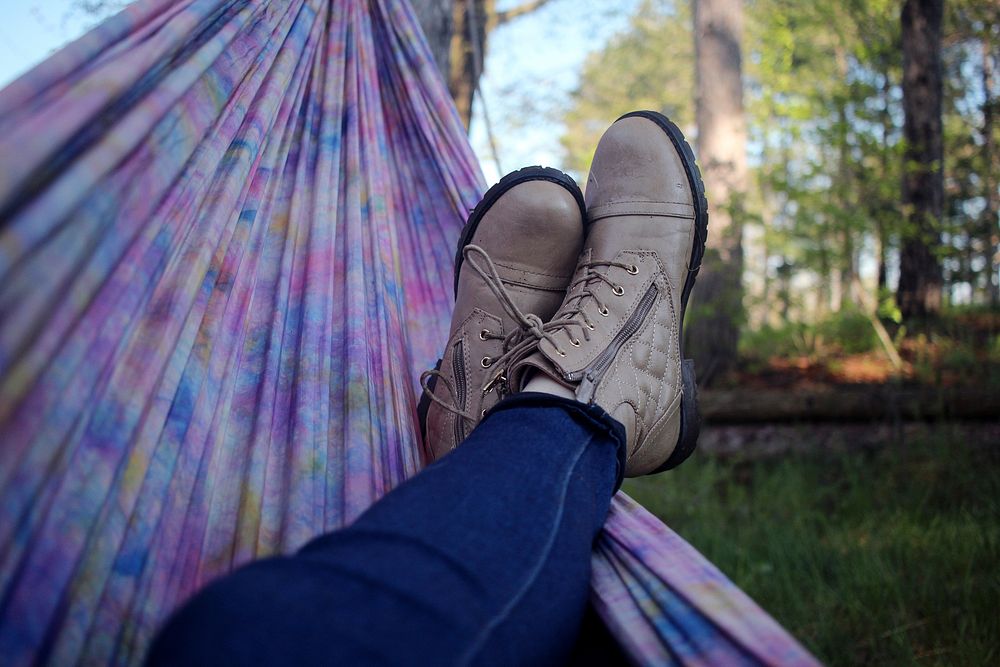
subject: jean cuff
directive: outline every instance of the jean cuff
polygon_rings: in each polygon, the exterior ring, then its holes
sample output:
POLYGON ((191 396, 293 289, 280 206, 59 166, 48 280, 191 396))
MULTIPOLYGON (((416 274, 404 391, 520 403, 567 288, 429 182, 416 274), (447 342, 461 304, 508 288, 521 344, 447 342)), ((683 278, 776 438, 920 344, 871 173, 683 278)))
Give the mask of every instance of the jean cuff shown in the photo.
POLYGON ((612 417, 602 408, 595 404, 586 404, 576 400, 542 392, 519 392, 504 399, 488 411, 482 422, 494 413, 509 409, 523 407, 559 407, 572 419, 595 435, 600 435, 610 439, 616 447, 616 476, 614 492, 619 490, 623 481, 627 452, 625 427, 620 422, 612 417))

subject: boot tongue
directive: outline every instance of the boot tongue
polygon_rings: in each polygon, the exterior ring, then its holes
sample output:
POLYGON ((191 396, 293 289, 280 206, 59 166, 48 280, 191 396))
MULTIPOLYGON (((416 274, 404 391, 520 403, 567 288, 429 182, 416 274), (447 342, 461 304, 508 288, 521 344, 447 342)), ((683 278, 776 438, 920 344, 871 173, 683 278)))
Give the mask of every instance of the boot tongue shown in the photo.
POLYGON ((509 386, 516 392, 523 391, 524 386, 534 373, 540 373, 571 391, 575 391, 575 385, 569 383, 564 380, 561 371, 545 356, 541 353, 536 351, 527 357, 515 363, 512 368, 508 380, 509 386))

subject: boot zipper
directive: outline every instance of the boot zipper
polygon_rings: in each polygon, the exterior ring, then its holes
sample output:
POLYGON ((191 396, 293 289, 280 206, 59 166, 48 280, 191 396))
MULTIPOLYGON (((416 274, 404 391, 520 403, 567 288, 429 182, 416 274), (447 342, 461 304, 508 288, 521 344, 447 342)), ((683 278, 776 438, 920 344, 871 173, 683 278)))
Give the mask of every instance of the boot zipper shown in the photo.
POLYGON ((637 333, 654 305, 658 291, 655 284, 651 284, 642 297, 636 309, 623 326, 621 330, 615 335, 606 349, 600 353, 588 367, 583 370, 565 375, 568 381, 581 381, 576 392, 577 400, 586 403, 591 402, 596 391, 596 387, 610 366, 618 352, 625 342, 637 333))
MULTIPOLYGON (((460 339, 453 348, 453 355, 452 364, 455 376, 456 399, 459 404, 460 409, 464 411, 466 407, 467 386, 464 362, 464 348, 463 341, 460 339)), ((456 414, 454 423, 455 437, 455 445, 460 444, 464 438, 464 418, 456 414)))

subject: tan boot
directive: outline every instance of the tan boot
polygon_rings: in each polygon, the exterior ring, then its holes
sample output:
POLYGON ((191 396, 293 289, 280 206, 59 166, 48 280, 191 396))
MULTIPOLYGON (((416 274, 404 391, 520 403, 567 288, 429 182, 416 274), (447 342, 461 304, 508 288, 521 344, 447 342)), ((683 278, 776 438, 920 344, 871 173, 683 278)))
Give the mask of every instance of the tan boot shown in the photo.
POLYGON ((691 150, 677 127, 661 114, 641 110, 622 117, 603 135, 595 154, 585 195, 589 226, 585 247, 563 305, 543 330, 536 352, 512 362, 509 375, 512 386, 520 388, 533 373, 552 379, 584 403, 596 403, 625 426, 627 437, 626 476, 638 476, 676 466, 692 453, 697 440, 698 418, 693 363, 683 360, 681 345, 684 310, 700 264, 707 233, 707 208, 702 181, 691 150))
POLYGON ((506 378, 497 373, 509 353, 524 349, 537 337, 525 335, 528 328, 537 330, 560 307, 584 241, 584 204, 582 194, 573 179, 556 169, 529 166, 506 176, 489 190, 471 214, 460 239, 455 271, 456 303, 446 349, 435 370, 427 372, 420 378, 425 390, 419 411, 425 443, 431 458, 435 460, 460 444, 492 406, 507 393, 506 378))

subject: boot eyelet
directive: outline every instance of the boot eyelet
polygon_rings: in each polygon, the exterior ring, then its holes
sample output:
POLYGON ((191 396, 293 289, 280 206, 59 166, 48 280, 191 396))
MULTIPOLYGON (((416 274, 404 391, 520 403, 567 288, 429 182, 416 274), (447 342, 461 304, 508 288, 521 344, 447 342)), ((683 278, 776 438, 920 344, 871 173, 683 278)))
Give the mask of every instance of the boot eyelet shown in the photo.
POLYGON ((622 296, 624 293, 624 289, 623 287, 619 285, 615 285, 612 291, 615 296, 622 296))
POLYGON ((487 336, 491 333, 488 329, 482 329, 479 334, 479 338, 484 341, 487 340, 487 336))
POLYGON ((566 355, 566 353, 564 351, 560 350, 556 350, 557 354, 561 357, 565 357, 566 355))
POLYGON ((636 275, 638 272, 638 268, 635 264, 629 266, 627 269, 627 273, 631 275, 636 275))
POLYGON ((492 358, 488 356, 484 356, 481 361, 481 365, 485 368, 489 368, 493 363, 493 359, 492 358))
POLYGON ((578 339, 573 339, 569 342, 575 347, 580 347, 581 343, 578 339))
POLYGON ((588 321, 585 324, 589 330, 593 331, 595 328, 594 324, 588 321))
POLYGON ((482 409, 481 412, 481 418, 485 418, 486 414, 486 409, 482 409))
POLYGON ((598 312, 603 316, 606 317, 610 315, 609 311, 606 307, 602 307, 598 312))

